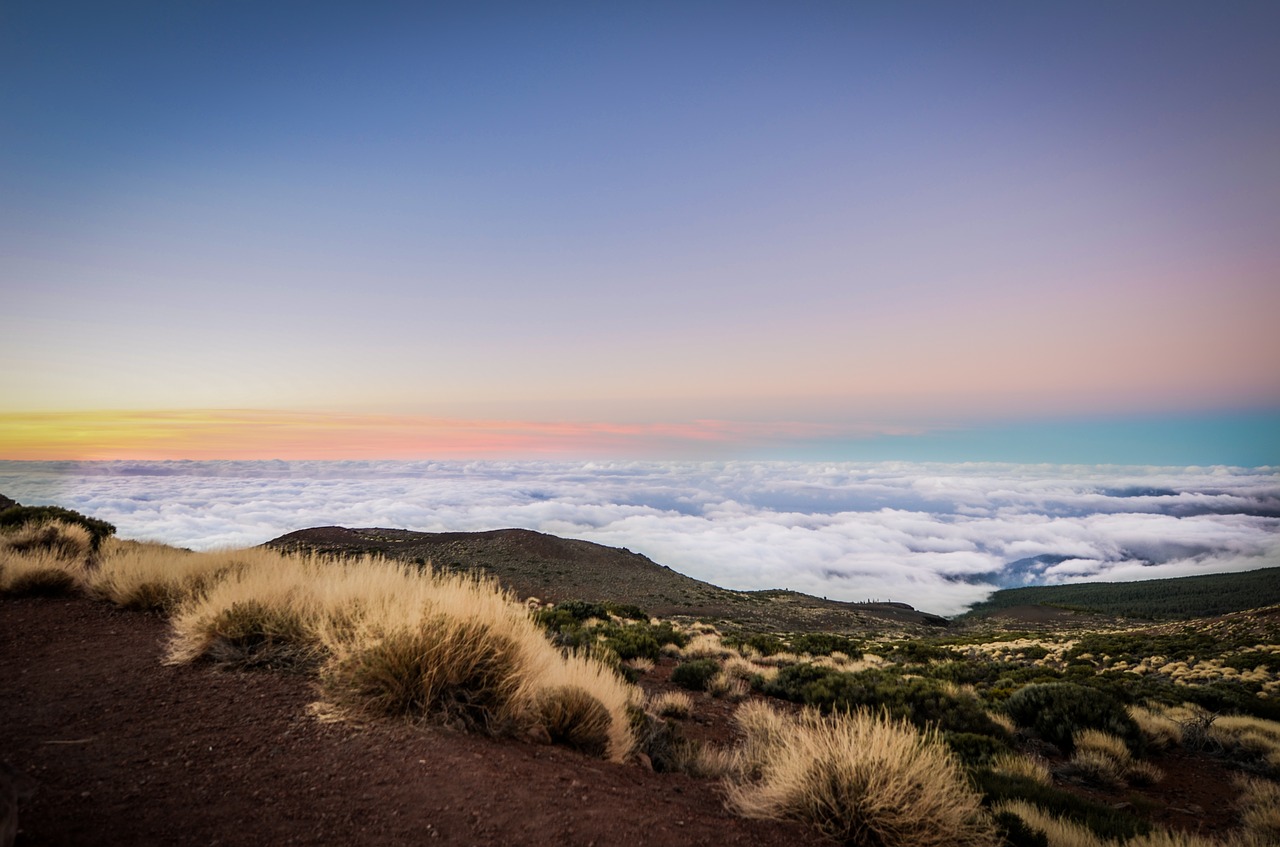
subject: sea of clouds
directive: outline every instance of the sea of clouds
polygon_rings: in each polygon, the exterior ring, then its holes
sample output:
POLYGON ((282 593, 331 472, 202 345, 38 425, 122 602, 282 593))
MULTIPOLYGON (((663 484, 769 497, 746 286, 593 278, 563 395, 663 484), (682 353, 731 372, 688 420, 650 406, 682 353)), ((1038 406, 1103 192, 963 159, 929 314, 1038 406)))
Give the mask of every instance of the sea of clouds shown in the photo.
POLYGON ((520 527, 632 549, 695 578, 737 589, 788 588, 837 600, 900 600, 934 613, 955 614, 1002 586, 1094 580, 1122 581, 1280 566, 1280 471, 1274 468, 1160 468, 982 464, 743 462, 694 463, 434 462, 129 462, 0 462, 0 492, 27 504, 57 504, 114 522, 123 537, 155 540, 198 549, 257 544, 296 529, 326 525, 395 527, 424 531, 464 531, 520 527))

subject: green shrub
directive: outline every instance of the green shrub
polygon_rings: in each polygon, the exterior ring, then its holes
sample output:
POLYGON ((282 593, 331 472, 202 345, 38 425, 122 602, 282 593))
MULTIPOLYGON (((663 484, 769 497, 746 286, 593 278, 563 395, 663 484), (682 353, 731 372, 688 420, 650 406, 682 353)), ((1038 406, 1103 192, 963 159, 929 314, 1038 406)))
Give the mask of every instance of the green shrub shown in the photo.
POLYGON ((762 633, 755 633, 749 636, 726 636, 721 640, 725 646, 737 649, 748 647, 755 650, 763 656, 770 656, 787 650, 786 644, 776 635, 762 633))
POLYGON ((86 516, 76 511, 54 506, 13 506, 0 512, 0 532, 18 528, 28 524, 35 524, 59 522, 79 525, 89 532, 92 551, 97 551, 103 539, 114 534, 117 528, 108 522, 86 516))
POLYGON ((859 658, 864 654, 860 643, 848 637, 830 633, 808 633, 795 638, 791 643, 791 650, 796 653, 805 653, 816 656, 821 655, 830 655, 836 652, 840 652, 852 658, 859 658))
POLYGON ((885 709, 891 717, 908 720, 919 728, 935 727, 945 733, 971 733, 1004 739, 1006 731, 992 720, 976 697, 955 693, 937 680, 922 678, 905 679, 881 670, 850 673, 804 663, 781 669, 774 679, 763 685, 763 693, 814 707, 825 713, 861 708, 885 709))
POLYGON ((1137 749, 1141 743, 1141 735, 1137 726, 1121 703, 1103 691, 1067 682, 1028 685, 1013 694, 1005 703, 1005 710, 1019 726, 1033 729, 1042 737, 1068 753, 1074 749, 1073 736, 1084 729, 1096 729, 1119 736, 1132 748, 1137 749))
POLYGON ((701 691, 705 690, 710 679, 720 671, 720 665, 716 660, 708 658, 685 661, 672 670, 671 682, 689 690, 701 691))
POLYGON ((942 734, 942 739, 962 763, 971 768, 989 765, 999 756, 1010 752, 1010 747, 1002 740, 987 734, 967 732, 946 732, 942 734))
POLYGON ((623 660, 639 658, 659 659, 661 646, 647 625, 634 625, 625 627, 611 628, 605 639, 605 644, 623 660))

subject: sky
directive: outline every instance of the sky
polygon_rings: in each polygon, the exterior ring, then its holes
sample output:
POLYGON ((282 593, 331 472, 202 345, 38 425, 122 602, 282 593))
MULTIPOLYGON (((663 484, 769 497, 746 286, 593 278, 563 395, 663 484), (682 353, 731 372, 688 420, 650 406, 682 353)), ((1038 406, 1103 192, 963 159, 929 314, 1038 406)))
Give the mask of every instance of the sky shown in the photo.
POLYGON ((596 3, 56 2, 8 0, 0 15, 0 459, 864 459, 1266 466, 1280 463, 1280 5, 1273 2, 708 2, 596 3))

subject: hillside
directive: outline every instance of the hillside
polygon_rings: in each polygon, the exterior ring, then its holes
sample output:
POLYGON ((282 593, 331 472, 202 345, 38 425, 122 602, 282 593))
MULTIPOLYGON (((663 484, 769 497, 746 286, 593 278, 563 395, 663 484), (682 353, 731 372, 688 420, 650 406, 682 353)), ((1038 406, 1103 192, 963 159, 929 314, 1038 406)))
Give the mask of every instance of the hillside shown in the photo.
POLYGON ((573 599, 635 605, 656 616, 706 619, 736 630, 802 632, 815 630, 856 633, 884 630, 886 624, 911 629, 947 626, 947 620, 900 603, 852 603, 826 600, 792 591, 774 590, 748 592, 725 589, 688 577, 632 551, 520 529, 507 529, 484 532, 423 533, 397 529, 325 527, 291 532, 265 544, 282 550, 309 550, 331 555, 377 554, 419 564, 431 563, 440 568, 477 571, 493 577, 519 597, 553 601, 573 599))
POLYGON ((976 605, 961 619, 966 620, 989 617, 1001 611, 1017 609, 1025 615, 1029 606, 1146 620, 1182 620, 1219 615, 1280 604, 1280 568, 1267 568, 1240 573, 1216 574, 1130 582, 1101 582, 1051 586, 1022 587, 997 591, 986 601, 976 605))

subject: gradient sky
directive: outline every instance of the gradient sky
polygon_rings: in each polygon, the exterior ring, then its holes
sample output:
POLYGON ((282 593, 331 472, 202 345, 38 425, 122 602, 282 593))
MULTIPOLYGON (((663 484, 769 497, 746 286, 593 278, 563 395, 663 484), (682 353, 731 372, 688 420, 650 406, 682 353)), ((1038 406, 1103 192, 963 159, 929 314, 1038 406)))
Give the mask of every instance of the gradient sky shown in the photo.
POLYGON ((0 12, 0 458, 426 457, 739 453, 843 456, 873 441, 878 454, 949 444, 949 459, 1280 464, 1280 5, 1274 2, 852 3, 590 3, 56 2, 9 0, 0 12), (1062 452, 1062 426, 1099 451, 1062 452), (1015 449, 1026 427, 1040 428, 1028 455, 998 455, 1015 449), (1172 437, 1186 447, 1155 460, 1143 454, 1172 437))

